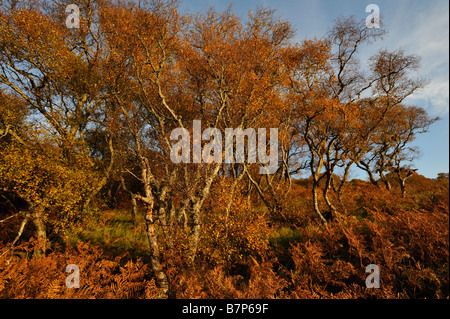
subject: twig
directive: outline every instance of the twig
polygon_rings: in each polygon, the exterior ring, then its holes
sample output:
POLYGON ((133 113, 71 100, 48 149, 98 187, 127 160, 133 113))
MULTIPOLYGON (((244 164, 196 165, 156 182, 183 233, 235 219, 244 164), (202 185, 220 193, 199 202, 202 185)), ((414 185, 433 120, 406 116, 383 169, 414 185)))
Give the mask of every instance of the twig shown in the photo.
POLYGON ((22 213, 23 212, 19 212, 6 218, 2 220, 0 220, 0 223, 2 223, 9 219, 14 217, 22 213))
MULTIPOLYGON (((2 257, 7 253, 12 250, 17 241, 19 240, 22 234, 26 224, 27 224, 30 214, 31 213, 26 213, 24 220, 23 220, 19 229, 19 231, 16 237, 12 243, 9 249, 4 252, 0 257, 2 257)), ((20 212, 17 214, 21 213, 23 212, 20 212)))

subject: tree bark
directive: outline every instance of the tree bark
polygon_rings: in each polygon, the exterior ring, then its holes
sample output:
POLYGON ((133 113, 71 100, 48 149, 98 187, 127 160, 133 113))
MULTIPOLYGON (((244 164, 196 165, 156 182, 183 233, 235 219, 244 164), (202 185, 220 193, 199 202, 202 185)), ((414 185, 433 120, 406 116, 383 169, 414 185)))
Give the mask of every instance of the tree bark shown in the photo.
POLYGON ((331 187, 331 180, 332 178, 330 174, 327 174, 327 177, 325 187, 323 191, 323 196, 327 205, 331 211, 332 215, 334 212, 335 214, 337 210, 336 209, 332 203, 328 196, 328 193, 331 187))
POLYGON ((201 213, 201 209, 205 200, 209 195, 212 182, 215 178, 220 170, 221 164, 215 164, 215 166, 205 182, 205 184, 201 192, 201 197, 192 197, 193 201, 193 225, 191 230, 190 243, 190 254, 188 258, 190 264, 193 265, 197 253, 199 240, 200 239, 201 221, 202 217, 201 213))
POLYGON ((327 223, 326 219, 323 216, 320 210, 318 202, 317 190, 318 182, 314 181, 313 182, 312 192, 313 200, 314 210, 318 215, 324 224, 326 225, 327 223))
POLYGON ((145 197, 136 194, 136 198, 145 203, 146 209, 145 219, 147 228, 146 231, 150 249, 150 255, 151 267, 156 278, 156 283, 160 289, 161 288, 164 293, 167 293, 169 289, 169 284, 166 275, 162 269, 160 259, 161 257, 157 234, 155 227, 154 210, 155 200, 152 191, 151 184, 151 180, 153 177, 149 167, 148 160, 144 157, 140 155, 142 180, 144 184, 145 197))
POLYGON ((169 286, 167 278, 164 272, 161 268, 160 257, 160 253, 157 236, 155 229, 155 222, 153 218, 153 212, 152 205, 148 204, 145 217, 147 228, 147 235, 150 247, 150 251, 151 267, 153 271, 156 278, 156 282, 158 286, 162 289, 164 293, 167 293, 169 289, 169 286))
POLYGON ((45 224, 43 220, 43 214, 41 211, 37 210, 33 215, 33 224, 35 225, 36 229, 36 234, 38 241, 38 246, 36 250, 37 254, 40 255, 40 253, 45 254, 47 242, 47 234, 45 224))
POLYGON ((385 184, 385 188, 389 191, 391 190, 391 185, 388 179, 383 175, 382 178, 383 183, 385 184))
POLYGON ((400 182, 401 192, 403 200, 406 196, 406 183, 405 179, 401 179, 400 182))

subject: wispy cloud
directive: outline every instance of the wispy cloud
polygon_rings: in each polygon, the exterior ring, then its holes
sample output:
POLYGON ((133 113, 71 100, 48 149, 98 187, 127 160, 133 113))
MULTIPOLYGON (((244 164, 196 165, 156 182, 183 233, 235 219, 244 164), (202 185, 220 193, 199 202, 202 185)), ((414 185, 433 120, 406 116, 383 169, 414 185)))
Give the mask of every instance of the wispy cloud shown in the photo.
POLYGON ((447 115, 449 111, 449 10, 449 3, 446 1, 436 1, 433 6, 426 2, 421 3, 412 8, 405 5, 400 7, 391 17, 389 33, 387 40, 389 47, 396 47, 403 48, 408 54, 416 54, 422 57, 422 67, 420 73, 423 77, 427 78, 431 81, 428 86, 411 96, 407 102, 417 104, 425 108, 431 113, 435 115, 447 115))
POLYGON ((406 102, 417 105, 419 105, 426 109, 429 113, 434 115, 443 116, 448 115, 449 111, 449 81, 444 79, 433 79, 428 86, 418 92, 414 94, 406 100, 406 102))

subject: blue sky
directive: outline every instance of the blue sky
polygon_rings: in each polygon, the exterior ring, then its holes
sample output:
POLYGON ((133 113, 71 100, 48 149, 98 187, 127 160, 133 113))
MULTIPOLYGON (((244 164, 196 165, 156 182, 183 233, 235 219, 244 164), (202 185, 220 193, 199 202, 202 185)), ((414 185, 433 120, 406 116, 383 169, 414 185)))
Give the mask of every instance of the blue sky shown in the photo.
MULTIPOLYGON (((449 172, 449 4, 448 0, 433 0, 429 1, 415 0, 306 0, 247 0, 243 1, 215 0, 183 0, 181 7, 193 13, 206 10, 212 6, 219 11, 226 10, 231 2, 233 11, 243 18, 247 16, 248 10, 252 10, 261 5, 277 9, 280 16, 291 23, 297 31, 295 40, 300 41, 306 38, 322 37, 332 25, 335 17, 352 15, 363 20, 370 14, 365 12, 366 6, 370 4, 378 5, 384 26, 388 33, 383 39, 361 49, 360 56, 363 63, 369 57, 380 49, 390 49, 403 48, 407 54, 416 54, 422 57, 422 67, 419 75, 426 78, 431 82, 426 88, 408 98, 405 102, 425 108, 431 116, 439 116, 440 120, 431 127, 429 132, 421 135, 415 140, 414 145, 419 147, 421 155, 414 163, 419 173, 433 179, 440 172, 449 172)), ((356 170, 353 177, 360 177, 356 170)))

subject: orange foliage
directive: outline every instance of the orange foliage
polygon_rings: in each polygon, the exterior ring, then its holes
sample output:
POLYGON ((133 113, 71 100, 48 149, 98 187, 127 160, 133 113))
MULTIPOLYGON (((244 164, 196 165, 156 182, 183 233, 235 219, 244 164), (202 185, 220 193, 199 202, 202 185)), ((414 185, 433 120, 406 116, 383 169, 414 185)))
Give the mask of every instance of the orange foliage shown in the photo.
MULTIPOLYGON (((134 262, 130 260, 126 261, 120 256, 112 260, 104 259, 102 250, 96 247, 85 243, 79 242, 75 248, 69 248, 63 252, 55 251, 41 258, 35 257, 31 258, 15 256, 11 257, 5 255, 0 258, 0 298, 84 298, 158 298, 162 297, 152 277, 148 275, 148 266, 138 259, 134 262), (69 274, 64 272, 68 264, 76 264, 80 269, 80 288, 67 288, 65 284, 66 278, 69 274)), ((33 248, 33 240, 29 244, 25 244, 20 247, 23 254, 28 254, 33 248)))
MULTIPOLYGON (((0 4, 0 208, 0 298, 449 298, 449 192, 448 175, 433 181, 417 174, 409 164, 415 156, 409 144, 435 121, 422 108, 401 104, 406 98, 426 83, 409 75, 419 67, 419 58, 399 50, 378 52, 362 67, 357 57, 357 49, 383 34, 382 30, 370 30, 353 18, 339 19, 325 38, 293 43, 294 30, 287 21, 279 20, 272 9, 259 8, 244 21, 231 10, 192 15, 181 13, 175 1, 108 1, 83 0, 80 30, 65 29, 58 1, 46 1, 29 8, 21 1, 13 11, 0 4), (263 162, 174 163, 171 157, 173 128, 184 128, 190 133, 190 123, 198 119, 207 128, 276 128, 280 131, 279 168, 275 174, 256 174, 263 162), (80 242, 74 247, 64 241, 77 225, 82 232, 82 220, 102 193, 119 200, 120 187, 134 202, 133 223, 114 220, 123 227, 120 234, 139 233, 149 241, 126 245, 139 247, 132 258, 103 252, 96 244, 80 242), (370 289, 365 287, 365 267, 371 263, 380 266, 381 289, 370 289), (81 273, 80 289, 65 288, 67 264, 79 265, 81 273), (25 225, 30 217, 42 242, 53 241, 39 255, 28 225, 23 233, 19 216, 25 225), (367 172, 370 181, 347 181, 352 166, 367 172), (307 168, 311 178, 295 181, 291 177, 307 168), (7 203, 10 197, 27 202, 28 209, 7 203), (139 216, 137 208, 145 208, 145 217, 139 216)), ((98 237, 103 236, 99 229, 111 221, 93 215, 98 237)))

